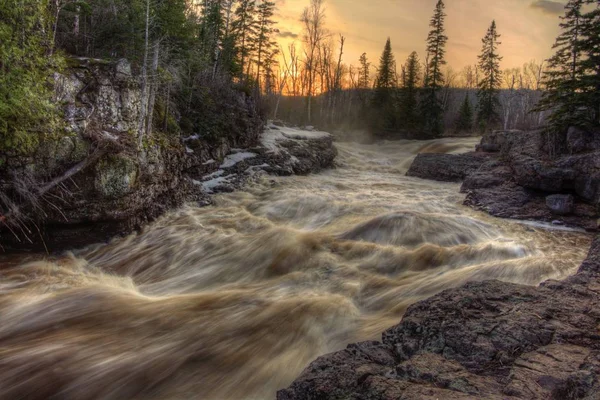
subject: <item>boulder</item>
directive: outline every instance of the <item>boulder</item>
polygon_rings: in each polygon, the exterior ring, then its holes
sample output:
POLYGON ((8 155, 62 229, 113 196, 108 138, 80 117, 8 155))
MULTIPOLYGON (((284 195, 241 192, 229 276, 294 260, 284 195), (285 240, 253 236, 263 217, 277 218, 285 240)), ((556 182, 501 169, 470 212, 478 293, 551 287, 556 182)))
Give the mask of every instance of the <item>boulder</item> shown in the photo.
POLYGON ((546 205, 554 214, 563 215, 569 214, 573 212, 574 206, 574 199, 572 195, 564 195, 559 194, 555 195, 551 195, 546 197, 546 205))

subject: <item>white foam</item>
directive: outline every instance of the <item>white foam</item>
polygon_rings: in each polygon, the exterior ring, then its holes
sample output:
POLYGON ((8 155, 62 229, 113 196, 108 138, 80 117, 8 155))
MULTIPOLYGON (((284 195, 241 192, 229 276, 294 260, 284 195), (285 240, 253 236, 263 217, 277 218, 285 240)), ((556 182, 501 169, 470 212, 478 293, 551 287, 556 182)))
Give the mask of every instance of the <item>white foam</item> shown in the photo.
POLYGON ((243 160, 253 158, 257 156, 257 154, 249 152, 241 152, 232 154, 226 156, 223 163, 220 167, 221 168, 230 168, 232 167, 243 160))

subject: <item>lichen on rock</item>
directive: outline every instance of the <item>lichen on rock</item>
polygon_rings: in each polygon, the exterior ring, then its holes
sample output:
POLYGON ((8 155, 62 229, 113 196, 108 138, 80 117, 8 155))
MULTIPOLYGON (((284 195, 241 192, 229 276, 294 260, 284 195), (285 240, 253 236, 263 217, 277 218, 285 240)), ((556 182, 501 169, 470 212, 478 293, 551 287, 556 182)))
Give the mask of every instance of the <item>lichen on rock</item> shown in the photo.
POLYGON ((96 172, 95 183, 96 190, 103 196, 109 198, 119 198, 131 192, 135 187, 138 174, 138 167, 136 161, 127 156, 119 155, 111 155, 98 162, 95 168, 96 172))

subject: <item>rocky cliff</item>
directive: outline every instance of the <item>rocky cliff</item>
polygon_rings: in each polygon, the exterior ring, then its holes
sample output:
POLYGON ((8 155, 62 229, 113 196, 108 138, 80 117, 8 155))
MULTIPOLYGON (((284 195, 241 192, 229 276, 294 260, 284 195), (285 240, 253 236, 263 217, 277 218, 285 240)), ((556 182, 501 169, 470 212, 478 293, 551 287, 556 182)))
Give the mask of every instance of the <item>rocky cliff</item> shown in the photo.
POLYGON ((579 227, 592 231, 597 230, 598 212, 600 208, 600 133, 571 128, 560 141, 549 140, 548 134, 543 131, 497 131, 484 136, 476 152, 460 155, 420 154, 411 166, 408 175, 428 179, 447 181, 464 181, 460 191, 467 194, 465 204, 499 217, 529 220, 537 220, 579 227))
POLYGON ((70 66, 65 73, 56 76, 56 100, 64 109, 66 132, 58 137, 52 136, 31 157, 13 157, 0 165, 0 249, 45 249, 49 251, 76 247, 107 240, 114 236, 136 230, 166 211, 190 201, 206 204, 210 202, 209 195, 217 190, 233 190, 259 169, 274 173, 308 173, 332 165, 336 153, 329 137, 279 138, 276 146, 289 150, 275 151, 260 145, 264 124, 251 98, 240 91, 231 107, 232 117, 242 134, 236 133, 206 137, 200 132, 187 136, 155 132, 144 139, 143 150, 137 147, 137 135, 141 105, 141 85, 127 61, 110 62, 88 59, 70 60, 70 66), (255 156, 226 165, 225 161, 230 154, 236 154, 253 147, 255 156), (216 173, 230 177, 227 181, 205 184, 216 173))

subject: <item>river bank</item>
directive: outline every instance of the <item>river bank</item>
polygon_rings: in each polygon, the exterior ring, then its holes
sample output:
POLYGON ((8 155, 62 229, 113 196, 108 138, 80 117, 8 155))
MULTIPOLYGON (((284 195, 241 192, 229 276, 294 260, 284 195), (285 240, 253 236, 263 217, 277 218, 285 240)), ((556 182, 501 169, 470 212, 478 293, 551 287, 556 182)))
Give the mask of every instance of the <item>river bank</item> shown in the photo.
MULTIPOLYGON (((275 175, 308 174, 333 166, 336 151, 329 134, 265 124, 253 99, 242 91, 227 91, 226 108, 202 116, 211 130, 187 136, 157 130, 146 135, 140 146, 134 134, 138 130, 141 106, 141 88, 140 79, 126 60, 112 62, 85 58, 70 59, 70 67, 55 77, 55 100, 63 109, 65 130, 51 136, 31 155, 0 155, 0 252, 32 251, 52 253, 102 242, 137 231, 167 212, 190 202, 199 205, 211 204, 210 195, 215 192, 236 190, 262 171, 275 175)), ((179 131, 178 123, 168 120, 172 130, 179 131)))
MULTIPOLYGON (((597 398, 600 391, 600 338, 597 328, 600 323, 598 282, 600 277, 600 239, 596 238, 577 272, 563 280, 550 279, 535 287, 490 280, 468 283, 458 288, 448 290, 409 307, 401 322, 383 332, 381 340, 351 344, 344 350, 324 356, 311 363, 290 387, 278 392, 278 400, 309 399, 414 399, 433 398, 456 399, 478 398, 495 399, 546 399, 597 398)), ((499 217, 543 222, 547 228, 568 225, 597 232, 596 152, 595 135, 572 131, 568 136, 569 154, 550 159, 542 132, 498 132, 485 136, 475 152, 456 154, 419 154, 408 170, 407 175, 444 182, 462 182, 461 191, 467 195, 463 204, 499 217)))
POLYGON ((493 279, 534 286, 548 279, 564 279, 576 271, 590 245, 590 234, 565 230, 552 231, 514 221, 497 219, 462 205, 465 197, 457 183, 435 182, 404 176, 418 152, 461 153, 475 147, 475 140, 468 139, 386 142, 365 145, 337 142, 336 168, 305 176, 258 175, 241 190, 212 194, 212 205, 197 207, 192 204, 162 216, 137 233, 51 258, 40 257, 12 262, 0 271, 2 285, 0 347, 7 360, 0 372, 0 381, 4 397, 42 399, 58 395, 87 399, 105 397, 160 399, 204 398, 209 399, 274 398, 276 391, 289 386, 314 358, 345 348, 348 343, 379 339, 381 332, 398 323, 410 305, 465 283, 493 279), (55 371, 48 385, 48 371, 55 371))

